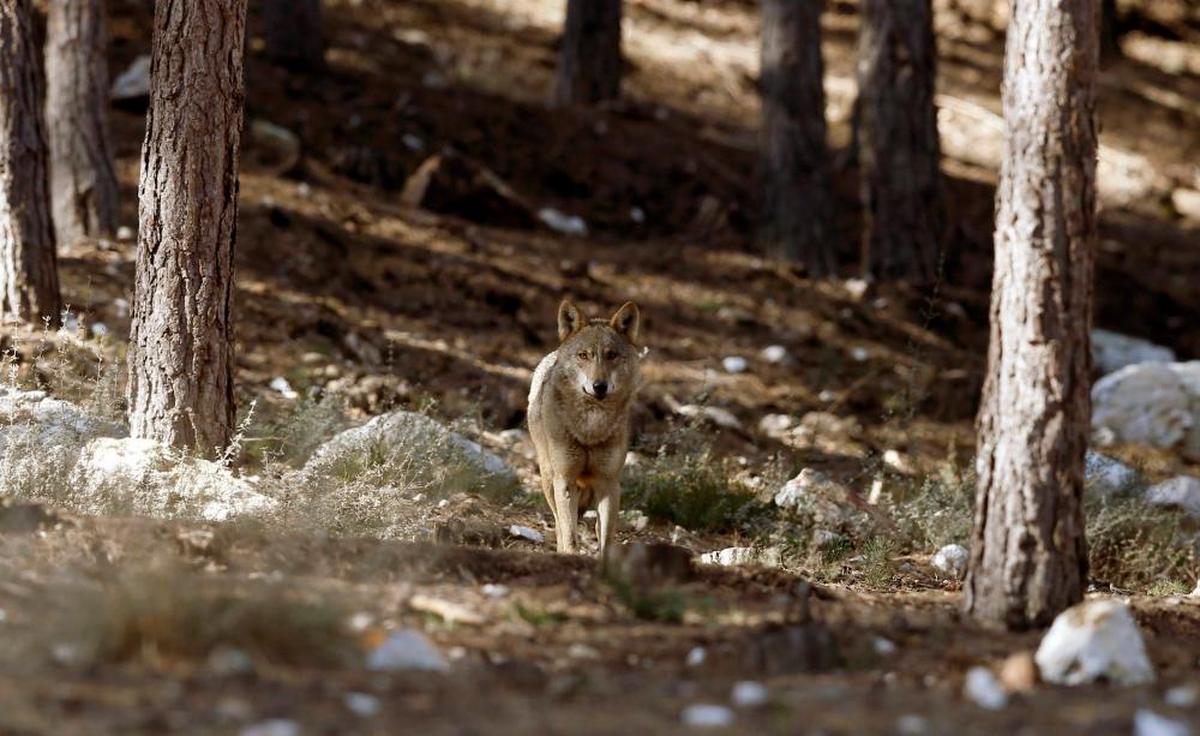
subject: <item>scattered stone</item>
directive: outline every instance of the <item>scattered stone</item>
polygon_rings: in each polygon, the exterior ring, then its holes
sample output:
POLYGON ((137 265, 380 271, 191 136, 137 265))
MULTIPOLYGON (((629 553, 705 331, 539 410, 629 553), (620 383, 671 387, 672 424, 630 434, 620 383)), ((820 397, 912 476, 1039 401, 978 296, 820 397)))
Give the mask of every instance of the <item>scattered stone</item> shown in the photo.
POLYGON ((1025 693, 1033 690, 1037 682, 1037 666, 1032 652, 1023 651, 1011 655, 1005 659, 1000 668, 999 678, 1006 691, 1010 693, 1025 693))
POLYGON ((788 361, 790 356, 786 348, 781 345, 771 345, 764 348, 761 353, 761 356, 764 361, 771 364, 782 364, 788 361))
POLYGON ((770 547, 761 549, 750 547, 732 547, 701 554, 700 561, 705 564, 728 566, 759 565, 766 567, 778 567, 781 563, 781 550, 777 547, 770 547))
POLYGON ((954 579, 961 579, 965 572, 969 556, 968 550, 963 546, 956 544, 951 544, 943 547, 934 554, 931 563, 934 568, 954 579))
POLYGON ((568 656, 573 659, 597 660, 600 659, 600 652, 593 647, 584 643, 576 642, 570 645, 567 651, 568 656))
POLYGON ((243 728, 240 732, 240 736, 299 736, 302 732, 300 725, 293 720, 280 718, 263 721, 243 728))
POLYGON ((371 718, 378 714, 381 710, 381 702, 376 696, 365 693, 357 692, 349 692, 344 695, 343 702, 346 708, 357 716, 364 718, 371 718))
POLYGON ((1100 329, 1094 329, 1091 334, 1092 348, 1094 365, 1101 375, 1106 375, 1131 365, 1148 362, 1155 363, 1174 363, 1177 358, 1171 349, 1154 344, 1146 340, 1100 329))
POLYGON ((486 597, 493 598, 502 598, 508 596, 510 592, 510 588, 504 584, 487 583, 481 586, 481 591, 486 597))
POLYGON ((1194 590, 1190 593, 1190 597, 1200 597, 1200 581, 1198 581, 1196 586, 1194 590))
POLYGON ((906 456, 894 449, 888 449, 883 454, 882 459, 884 464, 893 470, 899 473, 909 475, 915 474, 916 470, 911 460, 906 456))
POLYGON ((876 636, 873 640, 873 649, 878 656, 885 657, 889 657, 896 653, 897 649, 897 645, 889 639, 876 636))
POLYGON ((556 209, 547 207, 540 209, 537 213, 538 219, 549 228, 561 234, 573 237, 585 237, 588 233, 588 228, 585 221, 579 216, 565 214, 556 209))
POLYGON ((1191 220, 1200 221, 1200 190, 1181 187, 1173 190, 1171 194, 1171 201, 1174 208, 1180 215, 1191 220))
POLYGON ((782 436, 792 427, 794 422, 792 416, 785 414, 768 414, 761 418, 759 422, 759 430, 770 437, 775 437, 782 436))
POLYGON ((722 359, 722 366, 725 371, 732 374, 737 374, 745 372, 748 367, 748 361, 744 358, 740 356, 729 356, 722 359))
POLYGON ((867 280, 859 278, 851 278, 844 281, 843 286, 849 296, 856 301, 861 301, 865 296, 869 290, 870 284, 867 280))
POLYGON ((707 658, 707 652, 705 648, 697 646, 689 650, 685 660, 685 664, 690 667, 696 667, 704 664, 707 658))
POLYGON ((1144 499, 1152 505, 1177 507, 1194 517, 1200 517, 1200 478, 1180 475, 1147 488, 1144 499))
POLYGON ((402 137, 402 141, 407 148, 412 151, 417 152, 423 151, 425 147, 425 141, 420 137, 411 133, 405 133, 402 137))
POLYGON ((89 328, 92 335, 97 338, 102 338, 109 335, 110 331, 107 325, 101 322, 98 322, 91 324, 89 328))
POLYGON ((116 77, 110 89, 110 97, 114 100, 141 100, 148 99, 150 91, 150 79, 151 57, 147 54, 137 56, 128 68, 116 77))
POLYGON ((1186 684, 1173 687, 1168 690, 1164 695, 1164 702, 1168 705, 1179 708, 1193 708, 1200 700, 1200 688, 1193 684, 1186 684))
POLYGON ((1035 656, 1042 680, 1053 684, 1080 685, 1104 678, 1117 685, 1136 685, 1154 681, 1155 674, 1147 655, 1141 634, 1128 606, 1117 600, 1106 599, 1085 601, 1059 614, 1042 640, 1035 656))
MULTIPOLYGON (((129 242, 133 240, 136 234, 133 228, 126 225, 123 225, 118 227, 116 235, 118 241, 125 242, 129 242)), ((126 316, 120 314, 120 310, 118 307, 118 316, 126 316)))
POLYGON ((649 525, 650 519, 644 512, 639 509, 627 509, 620 512, 621 522, 628 528, 637 532, 643 532, 649 525))
POLYGON ((755 681, 743 680, 735 683, 731 692, 731 701, 737 708, 756 708, 765 705, 769 699, 769 691, 764 685, 755 681))
POLYGON ((1134 736, 1191 736, 1191 728, 1184 722, 1167 717, 1146 709, 1139 709, 1134 715, 1134 736))
POLYGON ((734 430, 740 430, 742 425, 735 415, 726 409, 713 406, 690 404, 676 406, 675 410, 678 414, 690 418, 700 418, 705 419, 719 427, 734 430))
POLYGON ((460 604, 450 601, 423 594, 415 594, 408 601, 409 608, 415 611, 432 614, 451 624, 461 624, 477 626, 485 623, 485 619, 478 613, 460 604))
POLYGON ((735 718, 734 712, 726 706, 714 704, 693 704, 684 709, 681 718, 684 725, 696 728, 722 728, 731 726, 734 722, 735 718))
POLYGON ((511 536, 524 539, 538 545, 544 544, 544 535, 536 530, 526 526, 518 525, 513 524, 509 528, 509 532, 511 536))
POLYGON ((645 211, 639 207, 632 207, 630 210, 630 219, 634 222, 638 224, 644 223, 646 219, 645 211))
POLYGON ((963 693, 965 697, 981 707, 990 710, 1001 710, 1008 704, 1008 695, 997 678, 990 669, 980 666, 976 666, 969 669, 964 680, 963 693))
POLYGON ((1186 459, 1200 460, 1200 361, 1174 363, 1144 363, 1128 366, 1100 379, 1092 388, 1092 435, 1097 444, 1134 443, 1160 448, 1179 448, 1186 459))
MULTIPOLYGON (((816 450, 828 454, 844 455, 849 457, 861 459, 867 457, 867 448, 860 440, 864 433, 862 425, 853 417, 842 417, 830 412, 814 411, 802 415, 797 426, 784 437, 785 443, 802 450, 816 450)), ((836 399, 836 395, 831 395, 830 401, 836 399)))
POLYGON ((385 640, 368 655, 367 666, 370 670, 383 671, 404 671, 409 670, 439 672, 449 672, 449 664, 435 646, 421 632, 411 629, 403 629, 391 632, 385 640))
POLYGON ((896 722, 896 729, 900 736, 923 736, 931 730, 927 719, 920 715, 916 714, 906 714, 899 717, 896 722))
POLYGON ((1140 479, 1138 472, 1124 463, 1089 449, 1085 456, 1085 485, 1087 490, 1103 497, 1127 492, 1135 488, 1140 479))
POLYGON ((279 393, 285 398, 291 400, 297 399, 299 395, 292 387, 289 382, 285 377, 279 376, 271 380, 269 387, 279 393))

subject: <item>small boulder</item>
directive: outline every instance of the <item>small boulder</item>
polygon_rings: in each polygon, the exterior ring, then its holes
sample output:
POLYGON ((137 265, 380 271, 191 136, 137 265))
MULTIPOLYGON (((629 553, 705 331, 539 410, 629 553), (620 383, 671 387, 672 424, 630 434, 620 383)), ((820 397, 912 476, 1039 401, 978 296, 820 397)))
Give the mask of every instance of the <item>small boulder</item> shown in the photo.
POLYGON ((771 364, 782 364, 788 361, 790 357, 786 348, 781 345, 771 345, 764 348, 761 352, 761 356, 764 361, 771 364))
POLYGON ((935 553, 931 560, 932 566, 944 574, 954 579, 961 579, 965 573, 970 552, 963 546, 956 544, 951 544, 942 547, 935 553))
POLYGON ((732 374, 737 374, 745 372, 748 367, 748 362, 744 357, 738 356, 728 356, 722 359, 722 366, 725 371, 732 374))
POLYGON ((1088 491, 1102 497, 1106 497, 1130 491, 1137 485, 1140 479, 1138 472, 1124 463, 1089 449, 1085 456, 1085 486, 1088 491))
POLYGON ((1159 448, 1179 448, 1185 457, 1200 460, 1200 360, 1183 363, 1142 363, 1125 367, 1100 379, 1092 388, 1092 436, 1101 445, 1122 442, 1141 444, 1159 448))
POLYGON ((769 690, 759 682, 750 680, 743 680, 735 683, 731 691, 731 701, 737 708, 757 708, 766 704, 769 699, 769 690))
POLYGON ((1161 715, 1148 709, 1140 709, 1134 715, 1134 736, 1190 736, 1192 732, 1187 723, 1161 715))
POLYGON ((762 549, 750 547, 730 547, 723 549, 706 553, 700 556, 700 561, 705 564, 728 566, 759 565, 766 567, 778 567, 781 563, 781 550, 775 546, 762 549))
POLYGON ((110 97, 115 101, 138 100, 147 100, 150 92, 150 81, 151 59, 150 55, 144 54, 137 56, 128 68, 116 77, 111 86, 110 97))
POLYGON ((513 524, 509 528, 509 534, 513 537, 520 538, 538 545, 544 544, 544 535, 536 530, 526 526, 513 524))
POLYGON ((1143 363, 1174 363, 1177 357, 1170 348, 1160 346, 1143 339, 1100 329, 1094 329, 1091 334, 1092 349, 1094 365, 1101 375, 1107 375, 1128 366, 1143 363))
POLYGON ((681 716, 681 720, 685 726, 696 728, 726 728, 733 725, 735 718, 734 712, 726 706, 715 704, 693 704, 685 708, 681 716))
POLYGON ((963 693, 964 697, 982 708, 989 710, 1001 710, 1008 704, 1008 695, 998 679, 988 667, 976 666, 967 671, 964 682, 963 693))
POLYGON ((1181 509, 1191 516, 1200 518, 1200 478, 1180 475, 1147 488, 1144 499, 1151 505, 1176 507, 1181 509))
POLYGON ((1052 684, 1079 685, 1104 679, 1118 685, 1135 685, 1153 682, 1155 673, 1147 655, 1141 634, 1128 606, 1117 600, 1101 599, 1082 602, 1058 615, 1040 643, 1035 658, 1042 679, 1052 684))
POLYGON ((449 664, 437 648, 421 632, 411 629, 403 629, 392 632, 368 655, 367 666, 370 670, 382 671, 408 671, 449 672, 449 664))

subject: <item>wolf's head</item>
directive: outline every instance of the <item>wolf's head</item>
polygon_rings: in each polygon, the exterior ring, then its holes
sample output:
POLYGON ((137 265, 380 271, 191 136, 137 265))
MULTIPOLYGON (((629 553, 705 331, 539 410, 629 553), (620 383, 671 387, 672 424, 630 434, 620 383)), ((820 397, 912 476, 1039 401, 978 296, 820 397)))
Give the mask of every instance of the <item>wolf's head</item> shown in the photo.
POLYGON ((637 306, 629 301, 609 319, 588 319, 580 309, 568 299, 559 306, 558 323, 560 346, 558 350, 557 372, 565 390, 581 392, 589 401, 619 404, 624 403, 636 390, 639 377, 639 358, 637 346, 640 316, 637 306))

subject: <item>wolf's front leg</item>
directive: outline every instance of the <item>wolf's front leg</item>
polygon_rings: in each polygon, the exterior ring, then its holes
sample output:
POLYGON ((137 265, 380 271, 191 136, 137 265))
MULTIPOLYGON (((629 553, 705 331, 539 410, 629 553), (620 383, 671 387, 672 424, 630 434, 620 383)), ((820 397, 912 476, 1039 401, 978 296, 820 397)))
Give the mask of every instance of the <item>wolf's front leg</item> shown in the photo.
POLYGON ((597 537, 599 541, 601 558, 603 559, 613 540, 618 523, 621 489, 619 481, 613 481, 597 487, 596 491, 598 499, 597 504, 597 537))
POLYGON ((576 540, 578 513, 578 496, 573 492, 574 481, 563 476, 557 476, 553 482, 553 488, 556 513, 556 529, 557 549, 558 553, 574 554, 576 550, 576 540))

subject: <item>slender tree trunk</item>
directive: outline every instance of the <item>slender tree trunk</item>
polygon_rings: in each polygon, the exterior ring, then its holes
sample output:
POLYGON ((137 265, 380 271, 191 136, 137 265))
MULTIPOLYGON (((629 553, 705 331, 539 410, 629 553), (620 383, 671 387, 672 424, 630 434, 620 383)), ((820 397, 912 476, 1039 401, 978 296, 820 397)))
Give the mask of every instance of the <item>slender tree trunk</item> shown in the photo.
POLYGON ((998 187, 989 366, 979 418, 978 485, 973 547, 966 585, 966 611, 979 622, 1016 628, 1044 625, 1066 607, 1081 599, 1085 587, 1087 563, 1083 509, 1083 463, 1089 428, 1090 329, 1096 220, 1095 174, 1097 151, 1094 84, 1097 73, 1097 0, 1014 0, 1011 24, 1008 28, 1003 100, 1007 144, 998 187))
POLYGON ((586 105, 618 98, 622 71, 621 48, 621 26, 622 0, 567 0, 567 8, 560 54, 560 63, 555 92, 555 103, 561 105, 586 105))
POLYGON ((118 215, 118 192, 108 118, 107 30, 103 0, 50 0, 47 19, 46 64, 47 93, 46 114, 50 152, 50 183, 55 231, 59 244, 67 244, 83 237, 111 237, 116 230, 118 215))
POLYGON ((831 243, 832 198, 827 145, 820 36, 821 0, 762 0, 761 90, 762 102, 761 152, 765 199, 760 242, 765 251, 779 257, 802 262, 811 276, 820 277, 836 273, 836 263, 831 243))
POLYGON ((210 455, 227 445, 233 433, 232 340, 233 253, 238 209, 238 157, 244 101, 243 52, 246 0, 158 0, 155 8, 151 76, 152 87, 142 159, 139 195, 140 225, 129 359, 130 432, 136 437, 147 437, 210 455))
POLYGON ((298 69, 319 70, 324 65, 324 47, 320 0, 263 0, 263 17, 266 27, 265 42, 268 57, 287 66, 298 69))
POLYGON ((3 0, 0 4, 0 318, 27 321, 44 320, 57 325, 60 307, 54 235, 50 216, 47 183, 47 145, 40 104, 37 46, 34 40, 31 2, 27 0, 3 0))
POLYGON ((933 32, 931 0, 862 0, 862 23, 857 51, 858 103, 858 157, 861 179, 861 197, 864 210, 863 271, 880 279, 906 278, 920 283, 936 279, 944 214, 939 167, 940 149, 934 100, 936 73, 936 46, 933 32))

